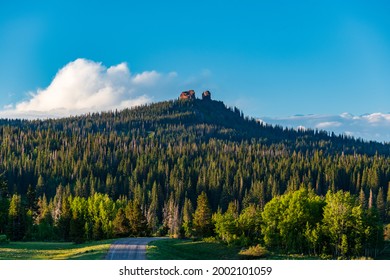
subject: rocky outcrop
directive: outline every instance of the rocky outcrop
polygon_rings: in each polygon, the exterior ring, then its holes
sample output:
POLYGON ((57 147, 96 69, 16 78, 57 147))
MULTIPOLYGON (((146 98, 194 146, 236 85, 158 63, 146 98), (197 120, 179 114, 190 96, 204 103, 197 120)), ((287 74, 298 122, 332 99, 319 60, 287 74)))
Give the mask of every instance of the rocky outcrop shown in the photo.
POLYGON ((195 99, 195 91, 193 90, 189 90, 187 91, 183 91, 180 95, 179 99, 184 100, 188 99, 191 100, 195 99))
POLYGON ((202 95, 202 100, 211 100, 211 95, 210 91, 207 90, 203 92, 202 95))

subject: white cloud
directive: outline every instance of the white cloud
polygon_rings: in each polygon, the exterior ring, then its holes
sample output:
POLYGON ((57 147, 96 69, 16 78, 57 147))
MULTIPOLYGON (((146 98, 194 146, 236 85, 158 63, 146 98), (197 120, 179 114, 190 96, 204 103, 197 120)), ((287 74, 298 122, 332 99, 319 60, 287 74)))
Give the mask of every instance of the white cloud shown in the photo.
POLYGON ((315 128, 321 129, 325 129, 339 127, 342 125, 340 122, 334 121, 324 121, 326 122, 321 122, 316 125, 315 128))
POLYGON ((303 127, 308 128, 331 131, 335 132, 337 134, 343 134, 357 138, 361 138, 367 140, 373 140, 383 142, 390 142, 390 114, 380 113, 375 113, 357 116, 348 113, 344 113, 340 115, 312 115, 294 116, 283 118, 274 118, 262 117, 261 120, 266 123, 272 124, 276 124, 288 127, 299 128, 303 127))
POLYGON ((173 72, 166 74, 153 71, 147 71, 137 74, 132 74, 125 62, 108 68, 100 63, 84 59, 78 59, 69 63, 60 69, 48 87, 29 93, 28 99, 15 105, 7 105, 0 113, 0 118, 26 118, 30 119, 37 118, 59 117, 80 114, 88 112, 104 111, 116 109, 121 109, 151 102, 160 96, 164 95, 172 98, 178 95, 181 89, 177 88, 176 83, 177 73, 173 72))

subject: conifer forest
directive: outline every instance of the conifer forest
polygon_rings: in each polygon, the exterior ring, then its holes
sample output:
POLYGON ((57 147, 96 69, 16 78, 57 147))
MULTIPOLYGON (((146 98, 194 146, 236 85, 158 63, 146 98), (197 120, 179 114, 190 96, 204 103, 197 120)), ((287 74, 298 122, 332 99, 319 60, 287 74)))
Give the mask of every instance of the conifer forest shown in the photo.
POLYGON ((168 236, 178 238, 199 238, 212 237, 224 243, 245 246, 259 245, 283 252, 342 258, 374 257, 383 250, 386 226, 390 221, 390 144, 366 141, 318 130, 298 130, 268 125, 246 116, 237 108, 229 108, 221 101, 195 99, 160 102, 119 111, 96 113, 60 119, 34 120, 0 119, 0 234, 11 240, 32 241, 70 241, 81 243, 86 241, 131 236, 168 236))

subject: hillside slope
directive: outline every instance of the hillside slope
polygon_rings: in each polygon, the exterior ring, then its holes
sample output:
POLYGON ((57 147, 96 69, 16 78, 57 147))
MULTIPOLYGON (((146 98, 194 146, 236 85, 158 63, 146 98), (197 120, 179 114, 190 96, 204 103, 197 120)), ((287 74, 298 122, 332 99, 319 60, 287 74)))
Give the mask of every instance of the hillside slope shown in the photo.
POLYGON ((367 196, 371 187, 377 193, 382 186, 385 194, 390 180, 389 161, 390 145, 331 135, 323 131, 298 131, 263 125, 255 120, 247 118, 236 108, 227 108, 223 102, 194 99, 162 102, 114 112, 98 113, 60 119, 28 121, 14 120, 0 120, 0 170, 7 180, 9 193, 27 194, 29 186, 35 189, 38 197, 44 194, 49 198, 54 197, 58 186, 68 186, 72 194, 87 197, 95 192, 107 193, 114 198, 124 195, 130 197, 138 196, 145 209, 151 201, 151 192, 154 185, 159 189, 161 207, 172 194, 182 203, 183 197, 190 197, 193 203, 201 190, 210 192, 213 209, 225 208, 230 200, 237 198, 240 204, 246 201, 258 201, 259 191, 263 192, 262 200, 266 201, 290 188, 297 188, 303 184, 316 188, 319 194, 324 194, 330 188, 348 190, 358 194, 362 188, 367 196))

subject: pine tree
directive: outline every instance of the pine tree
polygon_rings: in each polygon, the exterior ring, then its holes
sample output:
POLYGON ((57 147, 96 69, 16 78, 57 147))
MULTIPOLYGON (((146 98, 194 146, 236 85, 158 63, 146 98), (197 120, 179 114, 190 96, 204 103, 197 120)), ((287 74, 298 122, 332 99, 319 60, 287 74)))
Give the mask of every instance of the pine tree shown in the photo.
POLYGON ((76 197, 72 200, 71 205, 71 209, 72 217, 71 217, 69 230, 70 240, 71 240, 76 243, 81 243, 85 242, 86 238, 85 237, 85 230, 86 218, 85 220, 86 212, 85 199, 78 197, 76 197))
POLYGON ((366 196, 365 195, 363 188, 361 188, 359 194, 359 200, 360 204, 364 209, 367 208, 366 196))
POLYGON ((61 198, 61 214, 58 219, 57 223, 58 235, 62 241, 69 241, 70 239, 70 225, 72 217, 72 214, 70 206, 69 198, 64 192, 61 198))
POLYGON ((9 208, 8 217, 8 237, 12 240, 20 240, 24 237, 25 233, 25 215, 23 207, 22 202, 21 196, 17 194, 14 194, 11 199, 9 208))
POLYGON ((374 200, 373 195, 373 191, 371 187, 370 189, 369 196, 368 205, 368 209, 370 209, 374 206, 373 203, 374 200))
POLYGON ((113 222, 114 229, 115 235, 119 237, 123 237, 128 236, 130 232, 130 228, 129 221, 126 216, 125 211, 121 207, 118 211, 116 216, 113 222))
POLYGON ((39 197, 46 193, 45 183, 42 175, 39 175, 36 187, 36 196, 39 197))
POLYGON ((203 192, 198 196, 197 201, 197 207, 194 213, 193 220, 193 226, 194 236, 201 238, 206 237, 212 234, 212 219, 211 221, 212 216, 211 211, 206 193, 204 192, 203 192))
POLYGON ((6 229, 8 222, 8 213, 9 205, 8 188, 7 184, 2 175, 0 175, 0 235, 6 233, 6 229))
POLYGON ((179 235, 181 220, 179 214, 179 212, 178 205, 175 203, 174 196, 171 194, 168 201, 166 203, 163 210, 164 214, 164 219, 163 223, 166 228, 168 229, 168 233, 170 237, 177 238, 179 235))
POLYGON ((183 223, 182 225, 184 232, 184 236, 190 238, 188 237, 192 237, 193 234, 192 229, 193 225, 192 224, 194 210, 192 204, 190 200, 186 197, 184 201, 183 209, 182 212, 183 216, 182 219, 183 223))
POLYGON ((36 221, 38 225, 38 234, 39 240, 47 241, 52 239, 53 237, 53 219, 51 215, 51 211, 49 206, 47 202, 46 194, 42 194, 44 195, 38 199, 38 215, 36 221))
POLYGON ((157 185, 155 181, 152 188, 151 197, 151 201, 148 209, 147 216, 147 220, 149 228, 153 231, 151 232, 157 232, 158 227, 159 223, 158 212, 158 194, 157 185))
POLYGON ((31 184, 29 184, 27 191, 27 209, 31 211, 31 216, 34 222, 38 214, 38 202, 35 189, 33 188, 31 184))
POLYGON ((126 217, 128 218, 130 227, 130 233, 134 236, 146 236, 149 234, 146 217, 143 215, 142 210, 137 200, 130 200, 127 205, 126 208, 126 217))
POLYGON ((390 220, 390 181, 388 184, 387 196, 386 201, 386 221, 389 222, 390 220))
POLYGON ((378 192, 376 203, 376 207, 378 211, 380 219, 383 221, 385 220, 386 216, 386 206, 385 204, 383 192, 383 188, 380 188, 378 192))

